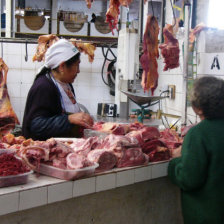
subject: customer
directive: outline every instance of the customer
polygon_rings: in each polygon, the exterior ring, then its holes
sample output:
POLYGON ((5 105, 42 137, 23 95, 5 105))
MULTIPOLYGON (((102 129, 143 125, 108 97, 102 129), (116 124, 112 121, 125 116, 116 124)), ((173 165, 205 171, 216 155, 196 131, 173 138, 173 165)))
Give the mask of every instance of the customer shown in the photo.
POLYGON ((224 137, 224 81, 214 77, 203 77, 196 81, 194 85, 192 97, 192 106, 196 114, 201 118, 201 122, 195 126, 191 128, 184 139, 182 150, 174 150, 174 157, 178 157, 171 160, 169 164, 168 174, 173 183, 180 187, 182 195, 182 209, 184 221, 185 224, 224 224, 224 137))
POLYGON ((35 140, 45 140, 51 137, 80 137, 80 134, 83 127, 89 128, 93 125, 93 121, 89 114, 81 112, 77 102, 72 84, 79 72, 80 56, 80 52, 68 41, 64 39, 61 39, 51 46, 47 51, 45 57, 45 65, 41 71, 36 77, 34 82, 28 94, 25 110, 23 121, 23 128, 22 126, 23 135, 27 138, 32 138, 35 140))

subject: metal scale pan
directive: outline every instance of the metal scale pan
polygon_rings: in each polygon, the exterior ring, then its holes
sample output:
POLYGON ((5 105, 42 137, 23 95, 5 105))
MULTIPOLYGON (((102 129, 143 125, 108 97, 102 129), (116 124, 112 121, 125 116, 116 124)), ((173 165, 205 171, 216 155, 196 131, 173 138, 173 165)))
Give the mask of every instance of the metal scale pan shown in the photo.
POLYGON ((146 107, 150 106, 150 105, 152 102, 160 100, 166 98, 166 96, 144 96, 134 93, 127 91, 125 91, 121 90, 121 92, 128 96, 128 98, 141 107, 146 107))

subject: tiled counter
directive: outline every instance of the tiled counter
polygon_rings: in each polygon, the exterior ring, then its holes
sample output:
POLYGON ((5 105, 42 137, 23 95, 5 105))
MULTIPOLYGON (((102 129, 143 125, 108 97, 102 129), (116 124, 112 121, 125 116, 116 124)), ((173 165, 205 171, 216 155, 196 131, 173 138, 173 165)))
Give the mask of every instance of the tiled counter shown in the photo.
POLYGON ((79 224, 100 223, 126 223, 121 221, 125 219, 126 213, 130 214, 130 219, 136 219, 132 224, 143 223, 149 223, 147 216, 152 217, 151 210, 155 213, 151 223, 156 223, 155 218, 160 220, 161 224, 161 217, 157 216, 158 212, 164 211, 169 217, 163 217, 167 224, 170 218, 172 224, 180 223, 180 210, 177 201, 179 201, 179 191, 166 179, 168 162, 161 162, 159 163, 153 163, 146 166, 135 167, 123 169, 115 169, 109 172, 86 178, 73 181, 66 181, 41 175, 32 174, 28 183, 25 185, 16 186, 0 189, 0 211, 1 219, 0 223, 18 223, 25 224, 30 223, 32 218, 32 223, 52 223, 56 224, 62 223, 61 218, 66 224, 75 223, 79 224), (108 222, 109 217, 116 215, 113 213, 121 213, 120 216, 114 217, 114 221, 108 222), (131 215, 129 210, 133 210, 136 205, 137 212, 131 215), (144 221, 139 220, 137 216, 142 216, 146 216, 144 221), (53 214, 47 214, 51 209, 53 214), (41 215, 46 212, 47 216, 41 215), (159 205, 157 206, 157 197, 159 205), (148 212, 143 210, 147 208, 148 212), (168 209, 171 205, 172 209, 168 209), (147 197, 148 194, 152 196, 147 197))
POLYGON ((113 169, 113 171, 104 172, 103 174, 99 174, 95 176, 90 177, 73 181, 66 181, 42 175, 33 174, 29 176, 29 181, 27 184, 3 188, 0 188, 0 215, 2 215, 31 208, 69 199, 75 197, 81 196, 97 192, 108 190, 115 188, 133 184, 139 182, 148 180, 160 177, 166 176, 167 172, 167 168, 168 162, 159 162, 161 163, 150 164, 146 166, 118 169, 113 169))

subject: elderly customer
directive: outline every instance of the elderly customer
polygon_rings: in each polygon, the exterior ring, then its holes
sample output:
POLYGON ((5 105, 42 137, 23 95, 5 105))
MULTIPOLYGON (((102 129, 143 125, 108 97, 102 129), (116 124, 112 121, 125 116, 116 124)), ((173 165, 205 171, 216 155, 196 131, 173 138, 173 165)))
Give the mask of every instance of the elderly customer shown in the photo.
POLYGON ((83 127, 89 128, 93 125, 93 121, 89 114, 81 112, 77 102, 74 90, 72 85, 79 71, 80 57, 80 53, 75 46, 65 39, 61 39, 51 46, 47 51, 45 57, 45 64, 42 70, 37 75, 31 88, 28 94, 25 110, 22 129, 24 137, 36 140, 45 140, 51 137, 81 137, 83 127))
POLYGON ((194 85, 192 97, 192 106, 196 114, 200 116, 201 122, 190 129, 186 136, 182 147, 182 151, 178 150, 174 150, 174 158, 169 162, 168 173, 169 177, 173 183, 180 187, 182 196, 182 209, 184 221, 185 224, 224 224, 224 211, 223 207, 224 201, 224 81, 214 77, 203 77, 196 81, 194 85))

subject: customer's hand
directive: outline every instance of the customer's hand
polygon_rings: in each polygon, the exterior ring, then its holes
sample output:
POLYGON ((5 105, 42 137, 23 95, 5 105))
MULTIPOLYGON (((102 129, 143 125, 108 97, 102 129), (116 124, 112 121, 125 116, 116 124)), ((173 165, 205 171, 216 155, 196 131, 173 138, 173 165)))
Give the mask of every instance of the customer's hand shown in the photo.
POLYGON ((174 158, 180 157, 181 155, 182 146, 177 147, 179 148, 172 149, 171 153, 171 157, 174 158))
POLYGON ((68 119, 70 123, 82 126, 86 128, 90 128, 92 127, 94 122, 93 121, 92 117, 88 114, 83 112, 78 112, 80 113, 75 113, 68 116, 68 119))

